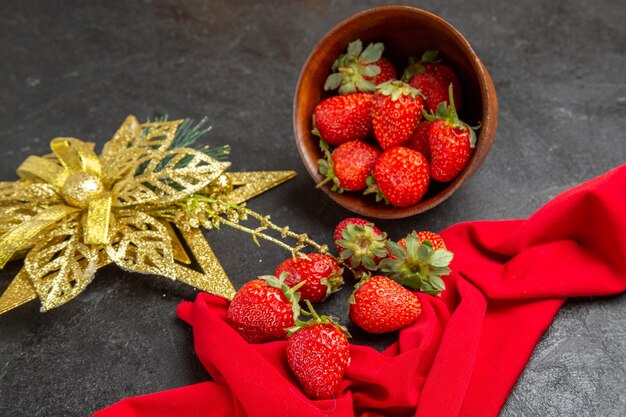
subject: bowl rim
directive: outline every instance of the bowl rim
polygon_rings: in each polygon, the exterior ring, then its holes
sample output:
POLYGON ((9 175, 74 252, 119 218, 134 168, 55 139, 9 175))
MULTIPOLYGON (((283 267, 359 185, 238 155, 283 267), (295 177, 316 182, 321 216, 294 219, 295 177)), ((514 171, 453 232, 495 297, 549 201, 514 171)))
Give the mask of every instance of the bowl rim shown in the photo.
POLYGON ((331 28, 314 46, 301 68, 298 78, 292 106, 292 120, 295 139, 298 151, 307 171, 316 183, 322 180, 321 174, 308 163, 309 158, 304 151, 303 142, 306 138, 301 133, 306 134, 298 122, 299 97, 302 93, 302 85, 306 74, 306 70, 323 45, 327 44, 335 35, 346 27, 372 14, 405 13, 419 15, 436 21, 446 28, 466 53, 467 57, 478 80, 482 104, 481 129, 478 136, 478 143, 482 144, 476 148, 468 164, 459 175, 440 192, 407 207, 396 207, 389 205, 379 204, 375 209, 370 206, 355 206, 348 204, 342 194, 331 191, 330 186, 326 185, 321 188, 330 198, 343 207, 355 213, 368 217, 383 219, 398 219, 420 214, 437 206, 450 197, 482 164, 493 143, 497 129, 498 105, 496 93, 489 73, 467 39, 451 24, 442 18, 428 11, 411 6, 392 5, 370 8, 359 12, 341 21, 331 28))

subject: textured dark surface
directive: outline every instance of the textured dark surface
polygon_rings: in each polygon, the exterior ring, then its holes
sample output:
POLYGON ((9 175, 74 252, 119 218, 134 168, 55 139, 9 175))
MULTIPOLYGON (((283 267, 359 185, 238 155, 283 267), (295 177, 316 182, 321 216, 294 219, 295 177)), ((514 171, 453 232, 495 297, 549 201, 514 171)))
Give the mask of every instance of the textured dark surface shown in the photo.
MULTIPOLYGON (((273 1, 269 2, 217 1, 112 1, 104 2, 0 1, 0 108, 1 180, 13 180, 15 169, 27 155, 48 153, 48 141, 59 134, 105 143, 129 112, 143 118, 166 113, 176 118, 209 116, 214 127, 210 141, 214 144, 231 143, 234 170, 296 169, 300 176, 251 202, 250 207, 297 231, 306 231, 319 242, 330 242, 333 226, 348 214, 315 188, 300 162, 293 141, 291 121, 292 98, 300 67, 319 38, 344 17, 384 2, 273 1)), ((626 161, 626 86, 623 73, 626 63, 626 3, 618 0, 539 2, 528 0, 509 2, 454 0, 409 3, 438 14, 456 26, 468 39, 494 78, 500 104, 499 130, 493 149, 479 172, 451 198, 431 212, 399 222, 376 222, 396 238, 415 228, 441 229, 462 220, 526 217, 561 191, 596 176, 626 161)), ((177 303, 194 298, 194 290, 163 278, 135 275, 107 266, 82 295, 63 307, 41 315, 36 301, 0 317, 0 416, 85 416, 124 397, 167 389, 205 380, 207 375, 194 355, 190 329, 174 316, 177 303)), ((502 416, 622 416, 626 415, 626 295, 603 299, 569 300, 539 344, 503 410, 502 416)), ((266 244, 258 251, 247 236, 226 230, 207 234, 210 242, 237 287, 259 274, 269 273, 285 254, 266 244)), ((327 303, 323 309, 343 318, 347 289, 327 303)), ((370 338, 355 330, 355 342, 385 347, 392 337, 370 338)), ((4 290, 20 266, 15 262, 0 272, 0 290, 4 290)))

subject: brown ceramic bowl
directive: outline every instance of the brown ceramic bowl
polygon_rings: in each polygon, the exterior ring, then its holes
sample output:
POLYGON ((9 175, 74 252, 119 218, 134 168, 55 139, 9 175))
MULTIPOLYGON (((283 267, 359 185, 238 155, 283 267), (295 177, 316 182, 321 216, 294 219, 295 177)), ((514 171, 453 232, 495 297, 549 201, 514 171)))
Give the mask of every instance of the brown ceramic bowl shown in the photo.
POLYGON ((406 207, 396 207, 375 202, 373 196, 347 192, 341 194, 331 191, 328 185, 322 188, 331 198, 344 207, 363 216, 385 219, 403 218, 429 210, 450 197, 481 165, 490 149, 496 133, 498 108, 495 90, 491 79, 486 69, 467 41, 453 26, 434 14, 415 8, 403 6, 388 6, 371 9, 357 14, 345 20, 332 29, 314 48, 301 70, 294 100, 294 128, 296 141, 300 155, 308 171, 317 184, 323 179, 318 170, 317 160, 322 156, 319 146, 319 139, 311 134, 313 109, 320 101, 337 93, 324 91, 323 87, 335 59, 344 52, 351 40, 362 39, 364 46, 372 42, 383 42, 385 46, 384 56, 392 61, 400 76, 410 56, 420 56, 425 50, 438 50, 443 62, 453 68, 459 77, 463 99, 463 106, 459 111, 461 118, 471 125, 481 124, 476 147, 468 165, 451 183, 432 182, 426 195, 417 204, 406 207))

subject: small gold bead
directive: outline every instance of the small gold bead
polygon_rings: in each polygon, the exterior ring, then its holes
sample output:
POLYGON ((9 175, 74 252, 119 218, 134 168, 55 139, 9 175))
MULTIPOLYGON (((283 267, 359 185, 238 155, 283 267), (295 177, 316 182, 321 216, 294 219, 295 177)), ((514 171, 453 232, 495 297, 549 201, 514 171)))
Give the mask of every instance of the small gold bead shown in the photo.
POLYGON ((74 207, 83 208, 87 208, 91 199, 101 195, 105 190, 104 186, 100 178, 96 175, 81 171, 70 175, 65 182, 61 190, 61 194, 67 204, 74 207))
POLYGON ((228 194, 233 190, 233 186, 232 182, 228 176, 224 174, 222 174, 204 188, 200 193, 211 196, 222 195, 228 194))

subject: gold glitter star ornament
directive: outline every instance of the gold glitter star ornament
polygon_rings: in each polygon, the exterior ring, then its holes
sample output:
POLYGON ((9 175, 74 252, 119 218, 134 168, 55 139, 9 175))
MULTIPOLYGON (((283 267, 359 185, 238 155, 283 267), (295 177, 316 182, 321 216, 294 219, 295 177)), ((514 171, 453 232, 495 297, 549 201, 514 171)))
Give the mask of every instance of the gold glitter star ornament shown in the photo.
POLYGON ((235 290, 198 227, 217 225, 221 215, 236 223, 243 210, 239 204, 295 176, 293 171, 225 173, 230 164, 213 158, 206 148, 198 150, 187 146, 205 132, 193 127, 185 120, 140 123, 130 115, 98 156, 94 151, 94 145, 74 138, 57 138, 51 141, 52 155, 30 156, 16 169, 20 179, 14 182, 0 182, 0 269, 10 260, 24 258, 24 265, 0 299, 0 314, 38 297, 43 311, 60 306, 78 295, 92 280, 97 269, 113 262, 128 271, 166 276, 228 299, 233 297, 235 290))

